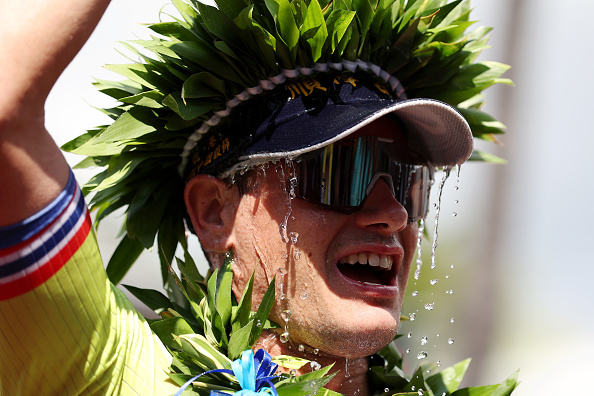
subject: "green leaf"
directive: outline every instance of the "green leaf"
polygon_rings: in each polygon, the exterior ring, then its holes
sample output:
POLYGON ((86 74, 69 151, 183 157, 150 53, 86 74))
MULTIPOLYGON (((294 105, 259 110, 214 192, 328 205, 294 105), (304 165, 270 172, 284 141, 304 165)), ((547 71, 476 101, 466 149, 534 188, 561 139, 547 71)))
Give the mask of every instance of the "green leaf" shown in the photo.
POLYGON ((193 120, 201 116, 214 109, 216 104, 210 101, 194 99, 190 99, 184 100, 182 97, 182 93, 180 90, 179 92, 175 92, 169 95, 163 100, 163 104, 174 111, 185 120, 193 120))
POLYGON ((133 104, 153 108, 162 108, 163 106, 161 103, 164 98, 163 94, 156 90, 152 90, 135 95, 121 98, 119 100, 124 103, 133 104))
POLYGON ((254 279, 254 272, 252 275, 247 285, 244 290, 241 298, 237 308, 233 314, 231 318, 231 322, 233 331, 236 331, 246 326, 249 321, 250 317, 252 301, 252 295, 254 279))
POLYGON ((149 26, 149 30, 150 29, 157 33, 167 37, 173 37, 181 41, 188 41, 196 39, 196 35, 190 30, 180 22, 162 22, 160 23, 156 23, 149 26))
POLYGON ((219 77, 223 80, 227 80, 242 85, 243 81, 232 66, 222 58, 215 50, 197 42, 174 42, 166 45, 187 61, 193 62, 203 68, 210 72, 214 75, 219 77))
POLYGON ((215 0, 216 3, 219 9, 225 13, 230 18, 234 18, 248 5, 245 1, 241 0, 215 0))
POLYGON ((147 249, 153 246, 156 234, 159 229, 165 210, 172 204, 171 199, 176 199, 171 195, 170 191, 182 191, 182 181, 174 178, 165 181, 157 180, 140 185, 128 209, 128 216, 126 222, 126 230, 130 236, 139 240, 147 249))
POLYGON ((159 320, 154 322, 150 325, 151 329, 165 345, 174 348, 179 348, 179 344, 176 340, 178 336, 188 334, 193 334, 194 330, 184 318, 176 317, 159 320))
POLYGON ((88 155, 92 156, 113 155, 121 153, 125 146, 125 142, 141 137, 149 133, 157 131, 153 124, 159 123, 151 109, 139 107, 122 114, 114 123, 81 146, 70 151, 76 154, 88 155))
POLYGON ((398 349, 395 341, 392 341, 378 353, 386 359, 386 371, 391 371, 395 367, 401 367, 403 362, 402 357, 398 349))
POLYGON ((117 285, 123 278, 130 268, 140 255, 144 249, 144 247, 139 241, 130 239, 127 233, 119 244, 111 258, 106 268, 106 272, 111 283, 117 285))
POLYGON ((253 328, 252 333, 250 337, 250 344, 253 345, 258 339, 263 329, 263 326, 257 326, 258 323, 264 323, 268 317, 269 314, 274 304, 275 300, 275 278, 273 278, 267 290, 253 319, 256 324, 253 328))
POLYGON ((168 273, 167 269, 172 266, 173 261, 178 244, 180 239, 185 240, 185 229, 178 209, 169 207, 165 215, 157 235, 157 239, 158 253, 160 261, 163 284, 165 284, 168 278, 168 273))
POLYGON ((194 363, 195 363, 205 370, 222 369, 231 369, 231 360, 219 352, 216 348, 211 345, 205 337, 198 334, 180 335, 178 338, 181 344, 183 351, 194 358, 194 363))
MULTIPOLYGON (((236 24, 231 20, 238 14, 235 14, 235 10, 230 13, 234 14, 233 16, 225 14, 228 10, 220 9, 197 1, 199 11, 206 28, 208 29, 211 34, 219 38, 229 44, 236 44, 240 42, 240 37, 241 33, 236 24)), ((242 10, 239 8, 237 13, 242 10)))
POLYGON ((480 110, 472 108, 456 108, 462 114, 469 124, 475 137, 485 138, 482 135, 490 134, 500 134, 504 133, 505 125, 490 115, 480 110), (481 136, 478 136, 479 133, 481 136))
POLYGON ((84 169, 94 167, 98 166, 97 165, 94 159, 94 157, 86 157, 86 158, 79 162, 79 163, 72 167, 72 169, 84 169))
POLYGON ((493 154, 488 153, 481 151, 475 149, 469 159, 471 161, 483 161, 496 164, 506 164, 507 162, 506 160, 493 154))
POLYGON ((228 355, 231 360, 235 360, 241 356, 242 352, 250 348, 251 346, 249 342, 251 333, 253 328, 254 324, 253 320, 248 322, 245 326, 238 330, 233 332, 229 340, 228 349, 228 355))
POLYGON ((302 38, 306 40, 310 47, 313 62, 317 62, 321 56, 324 45, 328 36, 328 32, 322 11, 318 1, 311 1, 306 12, 303 23, 300 29, 302 38))
POLYGON ((299 30, 296 24, 291 5, 288 0, 265 0, 265 3, 268 9, 275 19, 277 31, 278 31, 284 43, 286 44, 291 55, 291 61, 294 62, 297 49, 297 45, 299 38, 299 30))
POLYGON ((105 177, 98 186, 93 189, 95 191, 103 190, 115 186, 122 180, 132 173, 133 170, 144 161, 150 157, 150 154, 128 153, 127 154, 115 155, 111 157, 105 177))
POLYGON ((413 374, 411 379, 409 383, 405 386, 403 390, 408 392, 417 390, 421 389, 425 391, 426 391, 428 387, 425 382, 424 377, 424 371, 423 367, 418 367, 418 368, 414 374, 413 374))
POLYGON ((107 69, 123 76, 134 82, 150 89, 156 89, 157 87, 163 80, 159 81, 157 75, 152 74, 153 71, 151 66, 147 64, 135 63, 130 64, 108 65, 103 66, 107 69))
POLYGON ((105 130, 107 127, 103 128, 99 128, 90 130, 83 134, 68 142, 61 146, 62 151, 72 152, 79 147, 83 145, 99 133, 105 130))
POLYGON ((429 377, 426 381, 435 395, 440 395, 444 393, 452 393, 458 389, 472 359, 467 359, 451 367, 449 367, 436 374, 429 377))
POLYGON ((170 300, 166 296, 159 292, 155 290, 147 289, 143 289, 128 285, 123 285, 128 291, 151 309, 158 314, 162 312, 174 307, 170 300))
POLYGON ((216 306, 215 299, 215 294, 217 287, 218 269, 215 270, 208 280, 207 282, 208 298, 204 304, 207 304, 206 308, 208 311, 207 315, 211 319, 216 311, 215 306, 216 306))
POLYGON ((354 18, 356 13, 353 11, 349 11, 343 10, 337 9, 339 10, 333 10, 326 20, 326 23, 328 31, 328 35, 330 38, 330 44, 331 52, 334 52, 350 25, 354 18))
POLYGON ((306 359, 285 355, 279 355, 272 358, 272 362, 277 364, 282 367, 292 369, 299 369, 312 361, 306 359))
POLYGON ((231 266, 231 262, 227 260, 220 270, 217 275, 216 284, 215 303, 216 310, 219 314, 222 322, 222 330, 224 332, 231 318, 232 284, 233 272, 231 266))
POLYGON ((358 23, 358 29, 361 35, 361 42, 365 43, 367 36, 368 31, 373 21, 375 15, 373 8, 368 0, 353 0, 353 6, 355 10, 358 23))
POLYGON ((193 20, 197 15, 196 11, 186 2, 182 0, 171 0, 174 5, 186 20, 191 23, 193 20))
POLYGON ((334 365, 329 365, 318 370, 299 376, 279 381, 276 387, 278 392, 284 396, 301 396, 314 395, 335 376, 335 374, 327 375, 327 374, 334 365))
POLYGON ((184 83, 182 88, 181 97, 185 99, 188 98, 221 97, 222 98, 225 93, 225 83, 208 72, 202 72, 190 76, 184 83))

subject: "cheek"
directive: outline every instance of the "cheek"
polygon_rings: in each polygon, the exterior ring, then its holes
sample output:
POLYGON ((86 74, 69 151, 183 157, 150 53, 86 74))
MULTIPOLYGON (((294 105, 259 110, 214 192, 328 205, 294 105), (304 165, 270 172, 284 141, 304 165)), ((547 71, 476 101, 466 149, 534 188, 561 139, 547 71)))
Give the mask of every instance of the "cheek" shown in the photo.
POLYGON ((400 242, 402 243, 405 254, 405 256, 402 264, 403 266, 401 273, 405 278, 403 279, 408 279, 409 272, 411 267, 411 263, 415 255, 418 241, 418 228, 417 223, 410 223, 400 234, 400 242))

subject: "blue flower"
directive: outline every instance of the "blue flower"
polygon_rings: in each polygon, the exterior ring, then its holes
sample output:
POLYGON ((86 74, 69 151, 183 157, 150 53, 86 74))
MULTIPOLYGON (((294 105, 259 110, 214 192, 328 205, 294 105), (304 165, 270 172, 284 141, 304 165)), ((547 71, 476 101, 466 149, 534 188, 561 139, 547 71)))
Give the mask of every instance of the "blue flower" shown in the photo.
MULTIPOLYGON (((272 394, 270 395, 279 396, 271 380, 280 377, 275 374, 278 365, 272 362, 272 357, 264 350, 260 349, 254 354, 250 348, 242 353, 242 357, 232 362, 232 370, 224 369, 211 370, 200 374, 187 381, 174 396, 180 396, 187 387, 200 376, 211 373, 225 373, 233 375, 237 378, 239 384, 242 389, 233 394, 237 396, 250 396, 272 394)), ((212 390, 210 396, 228 396, 228 393, 212 390)))

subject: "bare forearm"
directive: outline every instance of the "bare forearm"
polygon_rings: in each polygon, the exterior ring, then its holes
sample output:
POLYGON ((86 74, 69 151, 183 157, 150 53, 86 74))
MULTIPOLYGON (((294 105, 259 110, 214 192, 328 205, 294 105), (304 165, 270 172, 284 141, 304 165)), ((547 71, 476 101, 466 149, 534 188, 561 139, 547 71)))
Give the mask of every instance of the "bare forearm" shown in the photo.
POLYGON ((3 0, 0 10, 0 36, 3 40, 0 44, 1 52, 7 60, 0 63, 0 75, 3 81, 3 92, 12 94, 0 97, 0 109, 7 109, 12 106, 8 101, 22 105, 22 100, 26 101, 25 106, 42 106, 51 88, 61 73, 86 41, 101 17, 110 0, 3 0))
POLYGON ((98 22, 110 0, 1 0, 0 5, 0 57, 0 83, 2 90, 0 103, 0 226, 7 225, 26 218, 50 202, 61 190, 68 178, 68 169, 59 149, 45 130, 43 108, 47 95, 62 72, 86 41, 98 22))

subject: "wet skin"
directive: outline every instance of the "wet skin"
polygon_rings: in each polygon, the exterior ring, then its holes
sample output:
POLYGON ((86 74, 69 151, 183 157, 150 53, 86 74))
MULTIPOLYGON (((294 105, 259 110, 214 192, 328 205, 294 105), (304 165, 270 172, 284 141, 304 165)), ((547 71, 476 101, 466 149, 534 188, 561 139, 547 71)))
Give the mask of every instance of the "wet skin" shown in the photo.
MULTIPOLYGON (((254 302, 260 301, 269 283, 276 275, 276 300, 270 319, 284 326, 281 312, 288 310, 292 313, 288 322, 289 343, 280 343, 278 336, 283 330, 276 332, 276 337, 268 333, 263 335, 261 345, 274 354, 287 354, 298 355, 298 345, 304 345, 304 356, 323 365, 333 362, 344 372, 345 357, 351 361, 350 379, 351 391, 344 388, 345 380, 343 375, 336 376, 331 387, 344 393, 366 395, 367 356, 377 352, 391 341, 397 333, 402 303, 418 233, 416 223, 409 223, 406 211, 396 200, 383 178, 377 182, 358 211, 348 214, 337 212, 299 198, 291 199, 287 191, 287 164, 283 161, 252 171, 251 190, 240 196, 235 186, 227 193, 233 197, 223 201, 234 213, 228 233, 210 244, 222 252, 230 247, 234 254, 234 292, 238 298, 255 270, 254 302), (392 263, 390 270, 364 264, 343 264, 349 257, 363 260, 379 260, 392 263), (298 235, 296 243, 283 241, 279 227, 287 219, 287 235, 298 235), (320 354, 313 356, 313 349, 320 349, 320 354)), ((381 119, 358 131, 359 136, 367 135, 397 138, 401 137, 391 120, 381 119)))

